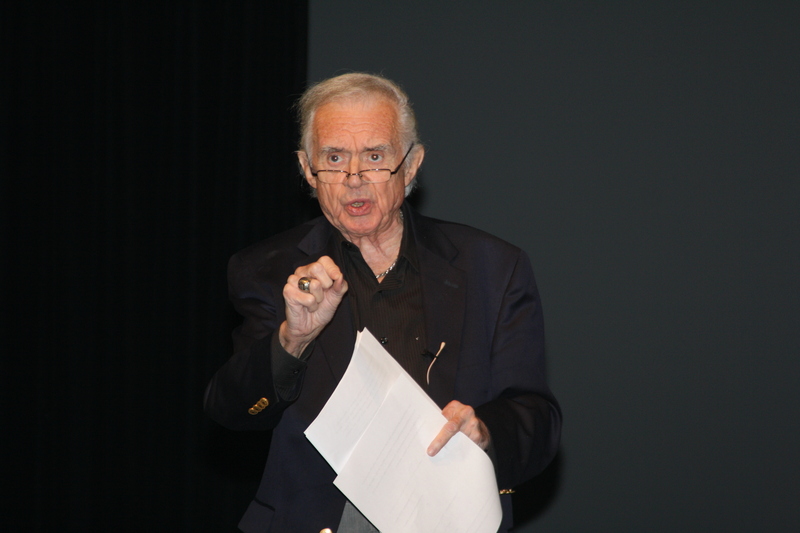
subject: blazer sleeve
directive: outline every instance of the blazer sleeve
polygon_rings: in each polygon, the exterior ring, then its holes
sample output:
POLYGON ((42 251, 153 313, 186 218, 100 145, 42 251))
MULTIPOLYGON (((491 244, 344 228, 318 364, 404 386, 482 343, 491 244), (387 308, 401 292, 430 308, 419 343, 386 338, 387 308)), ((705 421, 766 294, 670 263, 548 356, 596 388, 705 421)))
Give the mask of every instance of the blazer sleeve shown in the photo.
POLYGON ((275 333, 279 324, 283 319, 282 299, 280 295, 283 285, 271 280, 258 269, 259 262, 249 255, 240 253, 231 258, 228 267, 229 296, 234 307, 244 320, 233 332, 234 355, 215 373, 206 390, 204 403, 206 411, 211 418, 227 428, 236 430, 271 429, 279 422, 282 413, 297 397, 301 386, 305 362, 298 360, 295 364, 273 365, 273 358, 280 349, 275 333), (273 366, 295 375, 295 390, 290 394, 279 394, 275 383, 283 384, 292 380, 292 376, 275 375, 273 366))
POLYGON ((501 489, 510 488, 531 478, 542 471, 552 460, 557 452, 560 440, 562 416, 559 404, 547 385, 545 373, 544 334, 541 305, 531 266, 526 254, 520 250, 508 281, 502 293, 490 351, 490 390, 492 399, 476 408, 476 414, 487 426, 491 434, 498 484, 501 489))

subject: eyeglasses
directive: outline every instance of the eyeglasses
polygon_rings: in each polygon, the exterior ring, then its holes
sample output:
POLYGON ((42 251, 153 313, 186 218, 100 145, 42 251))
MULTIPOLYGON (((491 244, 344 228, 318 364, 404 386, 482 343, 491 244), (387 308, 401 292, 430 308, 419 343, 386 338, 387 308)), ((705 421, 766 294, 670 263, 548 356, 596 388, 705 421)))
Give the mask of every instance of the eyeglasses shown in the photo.
POLYGON ((386 169, 366 169, 360 170, 354 173, 350 173, 344 170, 329 170, 325 169, 315 171, 311 168, 311 174, 319 181, 326 184, 340 184, 345 182, 352 175, 357 175, 360 179, 366 183, 381 183, 389 181, 393 175, 397 173, 409 155, 415 143, 412 143, 403 158, 394 170, 386 169))

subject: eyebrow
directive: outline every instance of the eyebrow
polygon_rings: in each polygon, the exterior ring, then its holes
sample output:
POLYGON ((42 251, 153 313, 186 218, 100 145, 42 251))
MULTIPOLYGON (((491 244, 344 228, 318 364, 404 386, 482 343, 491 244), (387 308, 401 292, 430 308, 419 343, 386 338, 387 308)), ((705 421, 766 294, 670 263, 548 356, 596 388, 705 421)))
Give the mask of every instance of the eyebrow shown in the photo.
MULTIPOLYGON (((351 153, 343 147, 331 146, 325 146, 318 149, 318 154, 323 155, 334 153, 351 153)), ((370 147, 366 147, 359 153, 364 153, 380 151, 388 152, 393 153, 394 151, 390 144, 382 144, 370 147)))
POLYGON ((363 152, 384 151, 392 151, 391 146, 386 144, 381 144, 383 145, 378 145, 374 147, 366 147, 363 151, 363 152))
POLYGON ((319 148, 318 153, 322 154, 326 154, 340 152, 345 152, 345 148, 330 146, 319 148))

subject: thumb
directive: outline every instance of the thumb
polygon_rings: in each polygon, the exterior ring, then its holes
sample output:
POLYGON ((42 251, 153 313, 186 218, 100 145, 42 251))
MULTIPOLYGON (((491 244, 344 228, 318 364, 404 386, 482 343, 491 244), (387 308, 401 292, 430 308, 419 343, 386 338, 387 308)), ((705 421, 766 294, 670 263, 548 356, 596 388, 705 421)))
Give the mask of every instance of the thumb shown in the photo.
POLYGON ((332 290, 335 297, 341 299, 348 290, 348 285, 344 277, 340 277, 340 278, 336 280, 332 286, 332 290))

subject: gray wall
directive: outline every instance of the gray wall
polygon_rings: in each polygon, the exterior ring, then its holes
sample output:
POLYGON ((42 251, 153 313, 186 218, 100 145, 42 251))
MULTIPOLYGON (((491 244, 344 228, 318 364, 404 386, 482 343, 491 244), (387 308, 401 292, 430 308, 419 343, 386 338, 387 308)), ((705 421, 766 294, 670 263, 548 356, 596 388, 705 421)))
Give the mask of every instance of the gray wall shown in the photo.
POLYGON ((546 483, 516 498, 519 509, 533 508, 518 531, 581 532, 622 531, 794 531, 800 521, 799 398, 800 308, 800 215, 799 4, 721 3, 696 7, 694 2, 504 2, 490 8, 487 2, 311 0, 309 78, 315 80, 348 70, 380 72, 402 83, 414 100, 428 150, 418 203, 424 213, 481 227, 524 248, 532 258, 545 308, 551 383, 563 405, 565 424, 561 457, 546 483))

